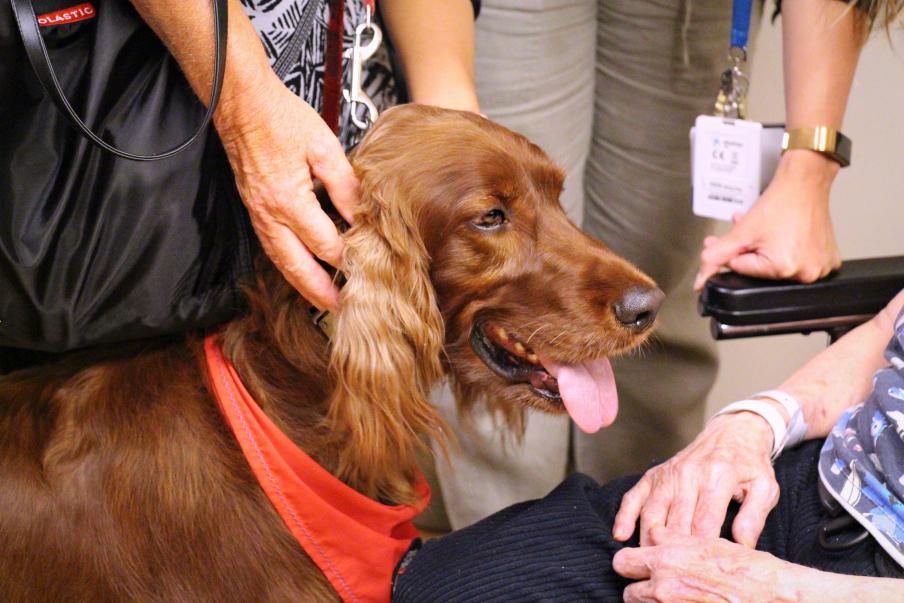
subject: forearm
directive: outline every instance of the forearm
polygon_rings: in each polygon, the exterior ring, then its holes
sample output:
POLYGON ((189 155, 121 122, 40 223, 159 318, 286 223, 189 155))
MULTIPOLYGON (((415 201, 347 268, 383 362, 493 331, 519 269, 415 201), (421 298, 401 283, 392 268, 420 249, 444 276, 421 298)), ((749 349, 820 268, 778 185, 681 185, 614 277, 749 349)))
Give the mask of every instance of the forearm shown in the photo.
POLYGON ((876 317, 852 331, 815 357, 782 384, 778 388, 795 396, 800 403, 808 427, 807 438, 825 437, 844 410, 864 400, 870 392, 874 373, 888 364, 883 355, 884 349, 892 336, 894 321, 904 303, 904 292, 900 292, 876 317))
MULTIPOLYGON (((131 0, 137 11, 164 42, 179 64, 195 92, 206 104, 210 98, 215 59, 213 9, 211 0, 131 0)), ((215 124, 222 135, 240 127, 247 127, 246 118, 256 112, 249 105, 262 97, 262 91, 277 83, 263 48, 251 23, 238 0, 229 0, 228 48, 224 83, 221 98, 214 116, 215 124)))
POLYGON ((415 102, 471 111, 479 110, 474 81, 474 14, 470 0, 448 0, 441 2, 429 0, 381 0, 379 6, 393 42, 399 54, 411 99, 415 102))
MULTIPOLYGON (((841 127, 860 52, 868 30, 868 23, 861 12, 838 0, 787 0, 782 7, 785 99, 787 128, 829 126, 837 129, 841 127)), ((785 153, 778 171, 790 171, 801 177, 813 178, 830 186, 839 168, 837 163, 823 155, 807 150, 796 150, 785 153)))
POLYGON ((784 592, 796 594, 795 600, 805 603, 822 603, 826 601, 887 601, 904 600, 904 580, 898 579, 835 574, 791 565, 793 569, 785 574, 780 580, 785 586, 784 592))
POLYGON ((846 2, 835 0, 787 0, 782 6, 784 71, 786 107, 786 123, 789 128, 824 125, 840 128, 842 123, 857 63, 867 30, 866 21, 858 10, 851 9, 846 2))

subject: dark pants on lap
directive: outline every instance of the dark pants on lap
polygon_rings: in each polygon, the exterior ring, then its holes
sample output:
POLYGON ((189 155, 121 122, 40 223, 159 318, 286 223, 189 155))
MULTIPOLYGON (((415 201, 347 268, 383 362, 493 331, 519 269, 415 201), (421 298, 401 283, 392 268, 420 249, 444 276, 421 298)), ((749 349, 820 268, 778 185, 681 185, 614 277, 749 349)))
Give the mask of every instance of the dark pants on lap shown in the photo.
MULTIPOLYGON (((585 475, 574 474, 543 499, 517 504, 467 528, 426 543, 395 580, 393 602, 520 601, 621 601, 623 588, 630 582, 612 571, 611 558, 624 546, 637 546, 637 535, 626 545, 612 540, 611 527, 623 495, 641 476, 622 478, 601 486, 585 475)), ((884 554, 872 538, 843 551, 825 551, 817 541, 817 531, 828 518, 819 501, 817 463, 821 442, 815 441, 784 453, 775 467, 782 497, 768 518, 757 547, 787 561, 827 571, 868 576, 881 575, 876 566, 884 554)), ((723 529, 723 537, 730 538, 730 526, 738 507, 733 504, 723 529)))

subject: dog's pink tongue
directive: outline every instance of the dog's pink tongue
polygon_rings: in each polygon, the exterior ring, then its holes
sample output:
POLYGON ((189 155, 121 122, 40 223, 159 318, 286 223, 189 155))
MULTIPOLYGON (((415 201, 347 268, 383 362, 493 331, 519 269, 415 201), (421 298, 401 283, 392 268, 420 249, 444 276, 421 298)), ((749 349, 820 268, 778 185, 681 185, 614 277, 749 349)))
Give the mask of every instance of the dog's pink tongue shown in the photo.
POLYGON ((588 433, 593 433, 609 425, 615 420, 618 410, 617 394, 613 371, 607 357, 574 365, 560 365, 545 358, 541 358, 544 367, 558 382, 559 391, 567 411, 579 428, 588 433))

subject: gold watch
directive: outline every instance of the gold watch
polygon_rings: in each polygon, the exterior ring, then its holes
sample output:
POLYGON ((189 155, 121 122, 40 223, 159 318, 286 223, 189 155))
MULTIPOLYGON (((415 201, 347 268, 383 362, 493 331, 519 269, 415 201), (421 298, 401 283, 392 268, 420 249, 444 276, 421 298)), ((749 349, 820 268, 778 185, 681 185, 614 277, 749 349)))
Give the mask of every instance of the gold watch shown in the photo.
POLYGON ((843 167, 850 166, 852 143, 850 139, 834 128, 827 126, 819 126, 817 127, 809 127, 795 128, 785 131, 782 141, 782 154, 788 150, 801 149, 808 149, 825 155, 838 163, 843 167))

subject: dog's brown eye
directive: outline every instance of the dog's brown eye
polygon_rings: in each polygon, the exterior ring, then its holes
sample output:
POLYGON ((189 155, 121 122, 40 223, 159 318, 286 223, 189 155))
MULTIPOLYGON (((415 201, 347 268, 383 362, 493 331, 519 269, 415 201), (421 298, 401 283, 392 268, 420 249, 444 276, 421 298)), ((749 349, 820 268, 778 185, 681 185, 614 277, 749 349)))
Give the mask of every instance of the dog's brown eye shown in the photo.
POLYGON ((485 213, 479 218, 473 222, 478 227, 482 229, 494 229, 499 227, 507 221, 507 217, 505 213, 502 209, 496 208, 485 213))

